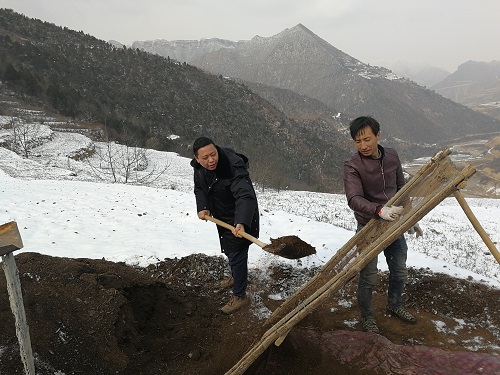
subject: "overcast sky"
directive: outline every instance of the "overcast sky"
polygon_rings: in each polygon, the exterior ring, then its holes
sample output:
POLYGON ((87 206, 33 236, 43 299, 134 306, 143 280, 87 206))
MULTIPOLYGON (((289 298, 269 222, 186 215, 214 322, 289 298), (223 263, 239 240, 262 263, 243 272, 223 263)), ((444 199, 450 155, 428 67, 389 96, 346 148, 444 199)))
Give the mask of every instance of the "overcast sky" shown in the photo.
POLYGON ((257 0, 249 1, 227 0, 67 0, 0 0, 0 7, 10 8, 29 17, 36 18, 89 34, 104 40, 115 40, 127 45, 138 40, 164 39, 169 40, 210 38, 214 37, 232 40, 248 40, 256 35, 268 37, 301 23, 317 35, 342 51, 365 63, 379 65, 386 61, 396 61, 400 60, 430 64, 454 72, 460 64, 469 60, 484 61, 500 60, 500 0, 378 0, 344 0, 340 1, 324 0, 257 0))

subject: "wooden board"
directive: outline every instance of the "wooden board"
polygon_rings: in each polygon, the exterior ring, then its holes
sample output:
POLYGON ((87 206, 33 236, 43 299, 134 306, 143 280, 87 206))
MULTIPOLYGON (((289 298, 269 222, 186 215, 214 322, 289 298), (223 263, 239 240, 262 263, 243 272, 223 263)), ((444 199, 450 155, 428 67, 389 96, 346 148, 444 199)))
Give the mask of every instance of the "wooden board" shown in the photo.
POLYGON ((18 230, 17 223, 13 221, 13 222, 6 223, 0 226, 0 256, 22 248, 23 248, 23 244, 22 239, 18 230))

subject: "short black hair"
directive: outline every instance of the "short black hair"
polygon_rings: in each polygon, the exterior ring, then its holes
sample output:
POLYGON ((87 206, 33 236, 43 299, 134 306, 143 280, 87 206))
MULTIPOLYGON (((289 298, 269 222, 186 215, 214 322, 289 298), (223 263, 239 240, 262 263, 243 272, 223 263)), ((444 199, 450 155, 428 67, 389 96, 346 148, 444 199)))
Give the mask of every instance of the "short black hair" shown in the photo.
POLYGON ((350 132, 352 139, 355 139, 356 135, 358 134, 360 130, 368 126, 372 129, 374 135, 377 135, 380 131, 380 124, 373 118, 369 116, 361 116, 351 121, 350 126, 350 132))
POLYGON ((200 137, 196 139, 193 144, 193 152, 196 157, 198 155, 198 151, 199 149, 209 145, 212 144, 215 146, 215 144, 210 138, 206 137, 200 137))

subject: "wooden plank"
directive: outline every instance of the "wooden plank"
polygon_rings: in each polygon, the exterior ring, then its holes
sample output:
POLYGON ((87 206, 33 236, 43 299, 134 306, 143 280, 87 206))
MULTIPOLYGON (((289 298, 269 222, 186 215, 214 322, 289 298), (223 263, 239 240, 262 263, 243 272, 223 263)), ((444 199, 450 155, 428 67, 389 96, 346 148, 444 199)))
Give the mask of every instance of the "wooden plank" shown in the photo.
POLYGON ((23 244, 17 225, 17 223, 13 221, 13 222, 6 223, 0 226, 0 255, 4 255, 13 251, 23 248, 23 244))

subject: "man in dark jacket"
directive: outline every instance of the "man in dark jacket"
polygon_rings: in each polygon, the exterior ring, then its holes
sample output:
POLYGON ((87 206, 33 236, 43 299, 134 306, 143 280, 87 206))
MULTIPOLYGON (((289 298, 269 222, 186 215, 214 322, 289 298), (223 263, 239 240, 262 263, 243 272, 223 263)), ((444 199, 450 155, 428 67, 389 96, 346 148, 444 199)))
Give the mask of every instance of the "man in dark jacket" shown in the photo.
MULTIPOLYGON (((403 207, 397 206, 386 206, 387 202, 402 188, 405 182, 402 167, 397 153, 394 149, 381 147, 378 143, 380 136, 380 125, 374 118, 362 116, 352 121, 350 125, 350 132, 358 152, 344 163, 344 188, 349 207, 353 210, 358 224, 357 231, 361 230, 372 218, 392 221, 398 218, 403 211, 403 207)), ((407 245, 403 234, 388 246, 384 251, 389 270, 388 300, 387 309, 390 315, 396 316, 404 321, 412 323, 416 322, 415 317, 404 308, 402 296, 408 273, 406 268, 407 252, 407 245)), ((373 316, 372 305, 372 292, 377 280, 377 256, 360 272, 357 295, 364 330, 378 333, 379 329, 373 316)), ((420 227, 416 224, 409 232, 423 235, 420 227)))
POLYGON ((217 146, 210 138, 200 137, 193 144, 194 159, 190 162, 194 170, 194 190, 199 218, 203 220, 210 215, 231 225, 235 228, 231 230, 217 226, 220 241, 221 251, 227 256, 231 272, 229 279, 223 280, 220 285, 227 287, 232 287, 232 295, 229 302, 220 309, 224 314, 230 314, 249 303, 246 293, 248 273, 248 252, 251 242, 241 236, 240 232, 246 232, 257 238, 259 233, 259 214, 256 194, 248 170, 248 160, 244 155, 238 154, 230 149, 217 146))

